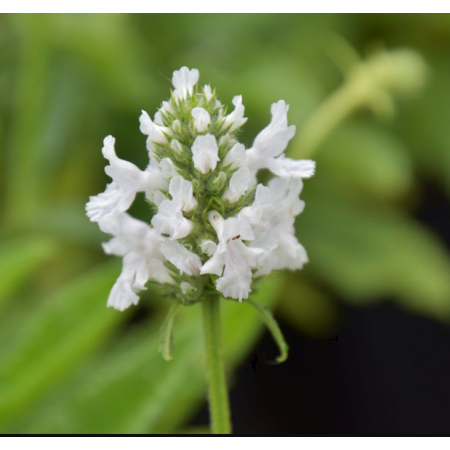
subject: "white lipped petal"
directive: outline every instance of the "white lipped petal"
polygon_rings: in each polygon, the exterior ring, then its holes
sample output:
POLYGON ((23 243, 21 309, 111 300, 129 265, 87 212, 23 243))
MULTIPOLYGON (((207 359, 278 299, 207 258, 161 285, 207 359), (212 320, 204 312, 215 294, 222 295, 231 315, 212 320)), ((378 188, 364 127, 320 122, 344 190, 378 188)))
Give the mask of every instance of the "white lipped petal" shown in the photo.
POLYGON ((254 234, 251 226, 249 222, 243 217, 230 217, 224 221, 223 230, 223 240, 226 240, 227 242, 238 239, 243 240, 250 241, 254 239, 254 234))
POLYGON ((208 273, 217 275, 220 277, 216 282, 216 288, 226 296, 240 300, 247 298, 251 290, 252 268, 257 267, 259 258, 264 254, 262 250, 246 246, 242 241, 252 240, 254 237, 251 227, 246 218, 242 216, 238 218, 234 217, 224 220, 220 214, 215 211, 211 211, 208 216, 209 221, 218 234, 219 244, 214 254, 203 266, 201 270, 202 274, 208 273))
MULTIPOLYGON (((293 178, 287 179, 274 177, 268 184, 268 189, 270 193, 270 197, 266 199, 266 204, 272 209, 278 205, 279 207, 288 209, 292 216, 295 217, 303 212, 305 204, 299 197, 300 194, 303 188, 303 182, 301 178, 293 178)), ((262 206, 264 205, 261 198, 258 198, 258 192, 255 198, 256 202, 262 206)))
POLYGON ((245 164, 254 173, 260 169, 266 168, 276 175, 283 178, 309 178, 314 175, 315 169, 315 162, 311 160, 294 160, 285 157, 284 152, 290 139, 295 135, 295 126, 288 126, 287 118, 288 106, 284 101, 280 101, 272 105, 272 119, 269 125, 259 133, 255 139, 252 147, 247 151, 245 164))
POLYGON ((114 147, 115 139, 111 136, 107 136, 104 140, 104 145, 102 149, 103 156, 109 161, 109 165, 105 167, 106 174, 109 175, 118 186, 126 190, 133 190, 136 192, 145 190, 148 179, 148 173, 140 170, 137 166, 127 161, 121 159, 117 157, 114 147))
POLYGON ((199 71, 196 69, 190 69, 184 66, 179 70, 173 72, 172 82, 175 89, 174 96, 178 99, 185 99, 188 95, 192 95, 194 86, 197 84, 199 77, 199 71))
POLYGON ((195 276, 199 275, 202 264, 201 260, 198 255, 189 251, 181 244, 175 241, 166 240, 161 246, 160 250, 166 259, 170 262, 179 270, 181 274, 185 273, 190 276, 195 276))
POLYGON ((196 107, 192 109, 191 113, 194 120, 194 125, 198 132, 201 133, 205 132, 208 128, 211 122, 211 119, 209 113, 204 109, 200 107, 196 107))
POLYGON ((118 237, 113 237, 111 240, 102 244, 102 247, 104 251, 107 255, 114 255, 122 257, 126 255, 130 251, 127 245, 118 237))
POLYGON ((281 154, 286 148, 289 141, 295 135, 296 127, 293 125, 288 127, 287 114, 289 107, 282 99, 279 102, 272 104, 271 108, 272 118, 270 124, 257 135, 255 139, 252 147, 258 151, 261 156, 268 157, 275 157, 281 154))
POLYGON ((258 258, 262 255, 262 250, 249 248, 239 239, 235 239, 228 242, 226 250, 223 276, 216 281, 216 286, 219 291, 223 293, 225 297, 229 297, 241 301, 248 298, 248 296, 251 291, 252 273, 251 268, 256 266, 258 258))
POLYGON ((191 150, 192 150, 194 166, 197 170, 203 174, 215 169, 219 160, 218 151, 218 147, 216 137, 210 134, 197 136, 195 140, 191 150))
POLYGON ((123 267, 122 272, 112 290, 108 300, 108 305, 120 310, 124 310, 132 304, 138 304, 138 292, 145 289, 145 285, 150 278, 161 283, 173 283, 170 273, 163 263, 163 256, 160 251, 160 246, 164 239, 160 236, 146 223, 132 217, 125 213, 106 216, 100 223, 104 231, 115 235, 109 242, 102 244, 106 254, 114 254, 123 257, 123 267))
POLYGON ((126 211, 132 204, 138 192, 145 192, 147 196, 151 196, 153 192, 159 189, 166 189, 168 184, 161 172, 159 168, 149 165, 144 172, 133 164, 117 157, 114 148, 115 139, 111 136, 105 138, 102 152, 105 158, 109 160, 109 165, 105 167, 105 171, 114 181, 108 185, 105 192, 91 198, 86 207, 88 217, 93 221, 99 222, 108 214, 117 214, 126 211))
POLYGON ((173 177, 170 183, 169 188, 169 192, 173 199, 181 202, 181 207, 182 211, 189 212, 196 208, 198 204, 193 194, 193 187, 191 181, 185 180, 182 176, 178 175, 173 177))
POLYGON ((281 233, 277 247, 272 252, 267 254, 260 262, 260 266, 255 276, 260 276, 271 273, 274 270, 283 270, 281 269, 297 270, 301 269, 308 261, 308 257, 305 248, 301 245, 293 234, 285 233, 281 233))
POLYGON ((133 304, 137 305, 140 297, 136 294, 145 289, 146 283, 151 279, 163 284, 173 284, 173 280, 170 275, 168 270, 164 265, 162 261, 156 258, 149 258, 145 255, 133 252, 128 252, 123 259, 123 265, 121 274, 114 285, 108 297, 107 306, 123 311, 133 304))
POLYGON ((226 128, 230 127, 229 132, 232 133, 246 123, 247 119, 244 115, 245 111, 245 108, 242 102, 242 96, 238 95, 233 98, 232 102, 235 107, 234 111, 227 115, 225 119, 224 126, 226 128))
POLYGON ((147 197, 151 202, 157 206, 159 206, 163 201, 168 200, 168 198, 164 193, 160 191, 157 191, 152 194, 152 195, 147 197))
POLYGON ((164 127, 164 124, 162 115, 160 111, 158 111, 155 113, 154 120, 154 124, 161 127, 164 127))
POLYGON ((167 139, 166 134, 170 134, 170 129, 154 123, 146 111, 143 110, 139 119, 140 123, 140 131, 144 134, 148 136, 148 141, 163 144, 167 144, 167 139))
POLYGON ((232 176, 230 180, 228 188, 222 198, 227 200, 231 203, 234 203, 239 200, 240 197, 247 193, 251 185, 253 178, 250 171, 247 167, 240 167, 232 176))
POLYGON ((158 212, 152 219, 152 225, 159 234, 164 235, 169 235, 171 239, 180 239, 189 235, 193 227, 192 222, 185 218, 182 213, 182 202, 179 200, 164 200, 159 206, 158 212))
POLYGON ((165 192, 168 190, 170 175, 172 172, 170 166, 166 167, 162 164, 149 164, 145 170, 148 174, 148 181, 145 187, 145 195, 148 200, 153 201, 152 199, 161 191, 165 192))
POLYGON ((214 274, 220 276, 222 275, 224 269, 225 259, 226 255, 225 252, 220 252, 217 247, 215 252, 209 260, 202 266, 200 274, 214 274))
POLYGON ((159 259, 153 258, 148 261, 148 268, 150 275, 150 279, 162 284, 172 284, 175 282, 170 275, 169 271, 162 261, 159 259))
POLYGON ((203 90, 205 97, 208 102, 211 100, 212 96, 212 90, 210 85, 205 85, 203 88, 203 90))
POLYGON ((301 268, 308 260, 305 250, 295 237, 294 218, 304 209, 304 202, 298 198, 303 186, 302 178, 281 179, 273 177, 268 186, 258 185, 255 196, 255 200, 252 206, 243 209, 239 214, 246 217, 251 224, 255 237, 249 246, 265 251, 258 260, 256 276, 260 276, 269 273, 273 270, 286 269, 295 270, 301 268))
POLYGON ((245 146, 240 143, 236 143, 227 154, 223 161, 222 167, 230 166, 229 168, 233 170, 243 166, 246 160, 246 153, 245 146))
POLYGON ((285 178, 309 178, 313 176, 315 172, 315 162, 311 160, 295 160, 281 156, 280 157, 271 159, 268 163, 267 167, 271 172, 280 177, 285 178))
POLYGON ((168 101, 164 101, 163 100, 162 105, 158 112, 163 115, 167 116, 169 113, 171 116, 175 116, 175 113, 171 105, 168 101))
POLYGON ((136 275, 144 261, 142 256, 135 253, 128 253, 123 259, 123 264, 122 271, 111 291, 108 298, 107 305, 108 307, 112 307, 118 310, 123 311, 133 304, 136 305, 140 299, 137 294, 139 290, 135 285, 135 281, 136 275))
POLYGON ((164 179, 169 179, 175 176, 177 173, 175 166, 173 162, 170 158, 164 158, 160 161, 159 166, 159 168, 164 179))
POLYGON ((117 214, 126 211, 130 207, 134 200, 137 192, 133 190, 128 190, 120 188, 114 181, 107 186, 106 191, 95 196, 91 196, 89 201, 86 205, 86 213, 90 220, 94 222, 100 222, 103 218, 109 214, 117 214))
POLYGON ((135 218, 126 213, 124 213, 119 215, 115 218, 117 230, 115 234, 130 249, 128 250, 147 255, 154 256, 159 254, 159 247, 164 238, 158 235, 156 231, 151 226, 145 222, 135 218))

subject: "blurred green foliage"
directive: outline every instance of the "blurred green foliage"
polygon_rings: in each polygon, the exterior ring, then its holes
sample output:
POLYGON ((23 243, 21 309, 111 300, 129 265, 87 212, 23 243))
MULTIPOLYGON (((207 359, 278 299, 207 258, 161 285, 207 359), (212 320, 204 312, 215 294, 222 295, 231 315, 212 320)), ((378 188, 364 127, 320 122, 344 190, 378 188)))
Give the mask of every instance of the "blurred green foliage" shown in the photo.
MULTIPOLYGON (((100 244, 105 238, 83 214, 88 196, 102 191, 108 180, 100 150, 103 137, 112 133, 117 138, 119 155, 143 167, 146 159, 145 140, 138 130, 139 110, 153 111, 167 95, 172 71, 184 65, 200 69, 201 81, 217 87, 221 101, 229 103, 233 95, 242 93, 249 121, 242 139, 249 147, 255 134, 269 121, 269 104, 283 97, 290 105, 290 122, 298 125, 298 134, 289 151, 294 158, 314 152, 318 175, 305 182, 306 211, 297 219, 298 238, 306 246, 311 262, 302 273, 273 275, 256 286, 253 301, 276 309, 276 315, 310 336, 322 337, 330 333, 339 316, 334 297, 362 306, 381 298, 391 298, 409 309, 446 322, 450 319, 450 254, 438 237, 414 218, 414 210, 421 205, 423 179, 450 196, 450 108, 449 15, 172 15, 0 15, 0 432, 71 433, 174 433, 183 428, 205 398, 200 310, 196 306, 179 310, 174 325, 174 360, 166 362, 158 351, 158 329, 171 303, 148 290, 137 307, 122 314, 105 308, 107 294, 120 270, 120 262, 103 256, 100 244), (396 72, 394 83, 386 68, 377 73, 381 61, 396 72), (370 89, 361 88, 360 80, 371 80, 370 89), (390 50, 405 47, 414 51, 395 53, 390 50), (407 87, 408 98, 399 97, 407 87)), ((224 302, 224 325, 227 365, 230 371, 246 356, 265 326, 250 305, 224 302)), ((146 218, 144 201, 134 212, 146 218)))

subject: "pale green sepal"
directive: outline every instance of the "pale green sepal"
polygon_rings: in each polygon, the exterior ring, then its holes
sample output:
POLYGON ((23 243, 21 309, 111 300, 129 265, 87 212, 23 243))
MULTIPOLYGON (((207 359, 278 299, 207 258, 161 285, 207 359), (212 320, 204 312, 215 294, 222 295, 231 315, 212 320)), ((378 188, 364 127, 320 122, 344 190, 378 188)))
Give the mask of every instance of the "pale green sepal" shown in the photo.
POLYGON ((173 326, 175 317, 177 312, 180 305, 179 303, 175 303, 170 309, 165 319, 162 324, 160 329, 159 342, 159 350, 166 361, 169 361, 173 359, 172 355, 173 343, 173 326))

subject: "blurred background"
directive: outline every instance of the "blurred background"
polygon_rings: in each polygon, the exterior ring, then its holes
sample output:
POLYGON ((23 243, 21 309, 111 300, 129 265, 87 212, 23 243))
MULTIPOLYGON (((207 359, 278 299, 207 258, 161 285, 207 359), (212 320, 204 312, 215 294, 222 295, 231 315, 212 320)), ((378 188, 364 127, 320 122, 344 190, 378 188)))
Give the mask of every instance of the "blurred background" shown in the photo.
MULTIPOLYGON (((208 419, 204 374, 202 334, 199 305, 183 309, 176 320, 173 361, 165 362, 158 351, 158 329, 171 303, 148 289, 138 306, 122 313, 106 308, 107 295, 120 271, 120 259, 104 256, 100 243, 108 239, 85 217, 84 206, 89 196, 102 192, 107 182, 101 150, 103 138, 110 133, 116 137, 118 155, 144 168, 147 161, 144 136, 139 132, 138 119, 142 108, 152 113, 169 94, 171 73, 183 65, 200 69, 200 83, 215 86, 222 102, 230 104, 233 96, 242 93, 248 121, 241 139, 247 147, 270 119, 270 103, 284 98, 290 105, 290 121, 298 131, 287 152, 292 158, 311 157, 317 161, 317 175, 304 183, 305 212, 297 219, 297 235, 308 251, 310 262, 302 272, 274 274, 255 286, 253 298, 272 309, 290 345, 290 358, 282 365, 267 364, 278 351, 256 313, 248 305, 224 302, 224 337, 235 433, 343 434, 448 434, 450 419, 450 15, 176 15, 0 15, 0 433, 154 433, 207 432, 208 419)), ((135 207, 135 216, 147 217, 144 203, 135 207)))

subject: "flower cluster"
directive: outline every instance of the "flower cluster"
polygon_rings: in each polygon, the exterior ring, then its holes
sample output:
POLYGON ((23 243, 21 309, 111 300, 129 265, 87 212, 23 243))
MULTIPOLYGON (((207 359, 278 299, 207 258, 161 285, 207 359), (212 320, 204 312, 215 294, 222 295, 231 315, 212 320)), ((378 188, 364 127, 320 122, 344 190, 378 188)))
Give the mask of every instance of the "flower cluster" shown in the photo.
POLYGON ((285 157, 284 152, 295 131, 295 126, 288 126, 287 118, 288 106, 282 99, 271 107, 272 118, 270 124, 257 135, 250 150, 237 140, 237 133, 247 120, 241 96, 233 97, 234 110, 229 115, 209 85, 197 89, 199 71, 184 67, 173 73, 173 90, 170 101, 163 102, 153 119, 143 110, 140 120, 140 131, 147 136, 149 166, 144 170, 116 156, 113 136, 106 137, 102 151, 109 164, 104 171, 112 180, 103 193, 91 198, 86 207, 88 217, 99 224, 100 230, 114 237, 103 246, 106 253, 123 257, 123 269, 109 296, 107 305, 122 310, 139 301, 138 293, 151 281, 164 285, 176 299, 184 303, 200 302, 205 289, 215 288, 226 297, 241 300, 248 297, 253 279, 279 269, 300 269, 307 261, 307 254, 294 235, 294 221, 305 205, 299 198, 303 186, 302 179, 314 175, 315 163, 309 160, 296 161, 285 157), (154 212, 150 224, 134 218, 127 213, 139 192, 143 192, 154 212), (274 175, 267 185, 258 184, 257 172, 266 168, 274 175))

